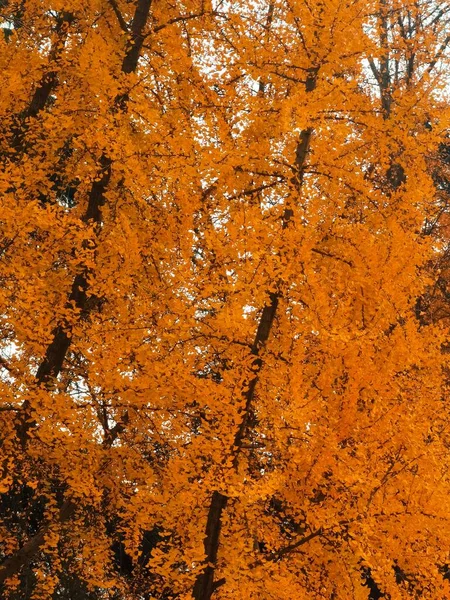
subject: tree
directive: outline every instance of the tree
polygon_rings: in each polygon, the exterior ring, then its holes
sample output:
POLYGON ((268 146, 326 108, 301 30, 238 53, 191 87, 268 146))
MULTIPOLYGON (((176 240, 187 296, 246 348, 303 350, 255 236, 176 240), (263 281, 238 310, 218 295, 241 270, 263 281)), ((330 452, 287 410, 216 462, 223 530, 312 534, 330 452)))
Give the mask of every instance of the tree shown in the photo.
POLYGON ((440 251, 440 240, 426 231, 436 217, 436 152, 445 139, 449 111, 445 97, 449 4, 429 1, 302 1, 154 4, 149 1, 83 0, 70 8, 38 1, 3 4, 2 77, 9 94, 2 103, 2 430, 1 580, 5 597, 165 598, 442 598, 448 595, 447 436, 445 330, 441 321, 424 320, 419 305, 431 281, 429 265, 440 251))

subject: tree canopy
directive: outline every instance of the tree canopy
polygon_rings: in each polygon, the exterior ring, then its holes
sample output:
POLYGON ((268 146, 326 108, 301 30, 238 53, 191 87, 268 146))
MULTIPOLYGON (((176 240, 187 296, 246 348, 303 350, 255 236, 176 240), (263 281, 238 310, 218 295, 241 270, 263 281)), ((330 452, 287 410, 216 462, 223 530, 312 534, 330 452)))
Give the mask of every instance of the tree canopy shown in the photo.
POLYGON ((448 320, 450 314, 448 84, 450 2, 435 0, 173 0, 0 0, 0 77, 3 91, 0 103, 0 587, 4 599, 139 600, 450 599, 448 320))

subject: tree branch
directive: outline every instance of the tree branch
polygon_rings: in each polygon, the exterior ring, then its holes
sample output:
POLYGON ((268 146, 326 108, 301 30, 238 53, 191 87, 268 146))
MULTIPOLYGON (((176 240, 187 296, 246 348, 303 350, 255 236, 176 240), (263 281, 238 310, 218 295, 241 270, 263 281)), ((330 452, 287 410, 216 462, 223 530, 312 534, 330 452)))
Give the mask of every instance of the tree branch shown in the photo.
POLYGON ((116 16, 121 29, 126 33, 129 33, 129 29, 127 24, 122 15, 117 4, 116 0, 108 0, 116 16))
MULTIPOLYGON (((0 568, 0 585, 2 585, 5 581, 19 572, 21 568, 27 564, 39 550, 45 541, 45 538, 50 529, 51 524, 46 524, 30 539, 18 550, 11 556, 4 561, 0 568)), ((61 507, 58 514, 57 522, 62 524, 70 519, 75 512, 76 505, 70 500, 66 500, 61 507)))
MULTIPOLYGON (((171 25, 179 22, 183 22, 204 16, 208 14, 205 10, 201 12, 188 15, 183 15, 171 19, 165 23, 155 27, 151 33, 156 33, 162 30, 171 25)), ((214 11, 210 13, 210 14, 214 14, 214 11)))

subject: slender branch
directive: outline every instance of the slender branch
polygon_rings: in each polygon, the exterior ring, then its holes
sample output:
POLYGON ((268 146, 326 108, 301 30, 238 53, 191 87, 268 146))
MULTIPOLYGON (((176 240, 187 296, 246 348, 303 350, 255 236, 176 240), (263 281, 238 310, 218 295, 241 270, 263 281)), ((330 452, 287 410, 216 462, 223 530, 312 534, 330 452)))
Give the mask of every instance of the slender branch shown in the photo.
POLYGON ((117 3, 116 0, 108 0, 116 16, 121 29, 126 33, 129 33, 129 28, 120 11, 117 3))
MULTIPOLYGON (((266 561, 276 562, 280 560, 288 554, 293 552, 300 547, 312 540, 323 535, 325 531, 324 528, 321 527, 291 544, 282 548, 279 550, 270 554, 266 559, 266 561)), ((251 568, 264 564, 265 561, 258 560, 251 564, 251 568)))
MULTIPOLYGON (((200 11, 202 12, 187 15, 183 15, 171 19, 165 23, 155 27, 151 33, 156 33, 160 31, 173 24, 180 22, 185 22, 194 19, 199 18, 208 14, 206 11, 200 11)), ((210 14, 215 15, 214 11, 210 14)))
POLYGON ((344 263, 351 267, 355 267, 354 266, 353 262, 340 257, 333 254, 316 248, 312 248, 311 251, 322 256, 334 259, 344 263))
POLYGON ((368 62, 369 60, 369 65, 374 76, 378 84, 381 85, 381 79, 380 74, 377 68, 373 59, 369 57, 368 62))
POLYGON ((432 71, 436 65, 437 63, 442 57, 445 51, 449 45, 450 43, 450 35, 448 35, 443 42, 440 47, 433 60, 430 62, 421 79, 425 76, 429 75, 432 71))

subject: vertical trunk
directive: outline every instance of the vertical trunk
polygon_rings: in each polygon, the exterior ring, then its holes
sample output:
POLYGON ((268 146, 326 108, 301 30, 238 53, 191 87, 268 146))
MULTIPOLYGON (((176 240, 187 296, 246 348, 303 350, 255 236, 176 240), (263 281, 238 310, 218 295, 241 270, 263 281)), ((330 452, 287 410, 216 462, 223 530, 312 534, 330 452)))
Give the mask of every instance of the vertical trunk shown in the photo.
POLYGON ((136 70, 144 39, 143 31, 148 19, 151 6, 153 0, 138 0, 136 10, 131 25, 130 35, 131 37, 122 65, 122 72, 125 74, 130 74, 136 70))
MULTIPOLYGON (((36 385, 49 384, 59 375, 71 343, 71 323, 66 321, 57 325, 53 331, 53 338, 46 350, 45 355, 38 369, 35 380, 36 385)), ((122 73, 128 74, 136 70, 140 53, 144 39, 143 31, 148 19, 152 0, 138 0, 130 31, 131 39, 122 63, 122 73)), ((101 227, 101 208, 105 201, 105 193, 110 182, 112 162, 110 158, 104 154, 100 158, 99 164, 100 178, 92 184, 87 207, 83 218, 85 222, 93 222, 98 232, 101 227)), ((85 269, 74 277, 68 301, 69 307, 74 305, 82 314, 86 314, 87 308, 89 270, 85 269)), ((22 408, 18 426, 18 435, 22 445, 26 445, 30 430, 37 424, 30 416, 30 404, 27 400, 22 408)), ((112 111, 125 110, 128 96, 122 96, 115 99, 112 111)))
MULTIPOLYGON (((391 15, 386 0, 380 0, 379 5, 378 23, 379 31, 379 43, 382 53, 379 59, 378 68, 374 61, 370 59, 370 67, 379 87, 381 106, 384 120, 390 120, 393 107, 393 89, 395 86, 391 73, 392 63, 391 65, 389 34, 390 29, 392 29, 390 22, 391 15)), ((396 156, 392 155, 390 165, 386 172, 386 192, 388 195, 397 190, 406 180, 404 169, 397 161, 396 156)), ((415 57, 412 53, 407 63, 406 80, 410 86, 414 73, 414 63, 415 57)))
POLYGON ((391 112, 392 98, 390 66, 389 41, 388 39, 389 23, 388 19, 389 19, 388 9, 386 5, 386 0, 380 0, 379 24, 380 30, 380 46, 383 53, 380 58, 379 75, 379 83, 381 95, 381 100, 385 118, 389 118, 391 112))
POLYGON ((55 29, 56 38, 49 53, 49 62, 50 70, 44 73, 35 90, 29 105, 15 119, 14 125, 12 129, 12 137, 11 146, 16 154, 24 151, 27 128, 27 119, 34 118, 41 112, 48 102, 51 94, 56 88, 58 81, 58 73, 57 66, 65 46, 70 26, 74 19, 73 13, 67 12, 62 12, 58 18, 55 29))
MULTIPOLYGON (((57 83, 57 69, 52 69, 43 76, 37 88, 34 93, 32 100, 28 108, 24 113, 24 117, 35 117, 43 109, 49 98, 57 83)), ((56 65, 64 48, 67 37, 69 25, 73 22, 74 18, 70 12, 62 12, 58 19, 56 27, 57 39, 49 55, 51 65, 56 65)))
MULTIPOLYGON (((38 369, 35 380, 36 385, 48 385, 59 375, 66 357, 71 341, 71 324, 67 322, 62 322, 55 327, 52 340, 46 350, 45 355, 38 369)), ((143 32, 148 20, 152 0, 138 0, 136 9, 132 24, 132 37, 122 64, 122 70, 124 74, 130 73, 136 69, 144 38, 143 32)), ((111 180, 112 161, 107 155, 103 155, 99 162, 100 178, 92 184, 87 207, 83 220, 94 222, 98 232, 101 227, 101 208, 105 201, 105 193, 111 180)), ((0 584, 20 571, 23 566, 29 563, 39 550, 44 542, 50 525, 45 525, 13 555, 7 558, 0 567, 0 584)), ((69 305, 74 305, 83 312, 87 311, 88 280, 89 272, 86 268, 74 278, 68 300, 69 305)), ((27 443, 31 429, 37 424, 30 416, 31 410, 30 402, 26 401, 22 407, 17 428, 19 439, 25 448, 27 443)), ((69 520, 75 512, 75 506, 70 500, 66 500, 60 508, 57 519, 61 523, 69 520)), ((116 99, 112 110, 122 110, 127 99, 116 99)))
MULTIPOLYGON (((260 353, 264 347, 270 334, 282 294, 278 291, 269 293, 269 303, 262 310, 255 337, 252 347, 252 353, 255 357, 253 364, 253 376, 249 383, 247 391, 243 395, 245 403, 241 422, 236 432, 233 447, 230 452, 233 456, 233 467, 237 469, 240 449, 247 432, 249 419, 263 363, 260 353)), ((215 569, 220 541, 222 515, 229 497, 214 490, 209 506, 205 534, 204 545, 206 568, 198 575, 193 588, 193 600, 210 600, 215 590, 218 585, 214 583, 215 569)), ((299 193, 301 188, 306 160, 313 131, 310 127, 301 132, 297 145, 294 163, 296 168, 296 173, 292 182, 299 193)), ((308 92, 315 90, 318 69, 313 68, 308 74, 305 87, 308 92)), ((294 214, 293 209, 286 207, 283 217, 283 230, 287 227, 294 214)))

